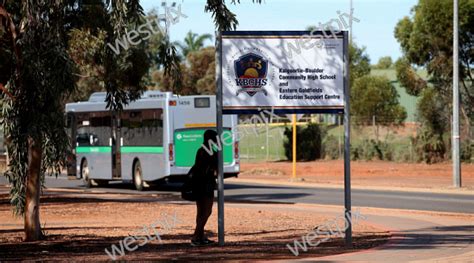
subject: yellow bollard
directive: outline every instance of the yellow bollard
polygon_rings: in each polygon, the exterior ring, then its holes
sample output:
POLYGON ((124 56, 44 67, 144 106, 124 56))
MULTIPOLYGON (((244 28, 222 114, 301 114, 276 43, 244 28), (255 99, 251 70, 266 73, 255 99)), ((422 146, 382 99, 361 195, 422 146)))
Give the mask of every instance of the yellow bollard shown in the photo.
POLYGON ((292 179, 296 179, 296 138, 296 114, 293 114, 292 119, 293 128, 292 141, 293 141, 292 146, 292 162, 293 160, 292 169, 292 179))

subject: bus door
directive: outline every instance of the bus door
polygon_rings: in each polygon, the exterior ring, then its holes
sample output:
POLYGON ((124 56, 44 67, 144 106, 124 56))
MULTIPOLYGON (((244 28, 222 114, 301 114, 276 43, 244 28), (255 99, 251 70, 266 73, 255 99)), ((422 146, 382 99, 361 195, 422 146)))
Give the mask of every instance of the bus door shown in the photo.
POLYGON ((112 126, 110 144, 112 149, 111 154, 112 152, 112 178, 115 179, 119 179, 122 177, 121 174, 121 143, 122 139, 121 134, 121 121, 118 113, 113 112, 112 122, 112 126))
POLYGON ((112 119, 110 111, 99 111, 95 112, 75 112, 76 126, 75 147, 77 162, 77 170, 81 177, 84 178, 83 170, 87 167, 89 179, 108 180, 112 179, 112 160, 111 156, 112 148, 112 139, 111 135, 112 119))
POLYGON ((67 175, 69 179, 76 179, 77 177, 77 172, 76 174, 77 169, 76 167, 77 163, 76 158, 76 124, 76 120, 74 112, 68 112, 66 116, 66 121, 67 133, 69 137, 70 145, 70 152, 66 153, 67 154, 66 159, 67 157, 67 175))

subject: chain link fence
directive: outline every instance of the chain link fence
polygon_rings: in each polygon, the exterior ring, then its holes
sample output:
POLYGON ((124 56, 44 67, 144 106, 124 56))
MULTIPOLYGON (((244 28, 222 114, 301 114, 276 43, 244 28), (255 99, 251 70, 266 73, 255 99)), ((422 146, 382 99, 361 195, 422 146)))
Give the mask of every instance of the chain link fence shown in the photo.
MULTIPOLYGON (((351 116, 351 155, 352 159, 372 160, 376 159, 399 162, 420 162, 420 154, 417 150, 417 139, 421 126, 416 122, 406 122, 400 125, 392 125, 392 120, 381 116, 373 116, 369 118, 364 118, 357 116, 351 116)), ((240 156, 243 161, 271 161, 286 160, 285 151, 283 144, 287 139, 284 134, 285 128, 292 129, 291 115, 286 116, 282 115, 277 118, 268 119, 258 122, 246 122, 250 116, 240 116, 239 130, 244 131, 240 141, 240 156)), ((344 135, 344 129, 341 115, 307 114, 298 119, 297 125, 304 126, 310 123, 317 123, 324 127, 325 135, 323 142, 324 159, 343 159, 344 135)), ((464 161, 474 162, 474 126, 464 126, 460 127, 462 132, 461 141, 461 154, 464 154, 464 161)), ((449 160, 451 156, 451 129, 444 133, 443 139, 445 146, 445 160, 449 160)), ((303 140, 310 140, 310 138, 303 138, 303 140)))

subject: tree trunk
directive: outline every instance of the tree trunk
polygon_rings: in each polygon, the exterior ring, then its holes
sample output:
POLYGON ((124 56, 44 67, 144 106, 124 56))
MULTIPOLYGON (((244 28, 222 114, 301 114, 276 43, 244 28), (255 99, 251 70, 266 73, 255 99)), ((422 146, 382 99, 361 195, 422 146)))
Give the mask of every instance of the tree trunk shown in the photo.
POLYGON ((26 189, 26 199, 24 219, 25 241, 36 241, 43 238, 43 234, 42 234, 39 216, 40 212, 41 175, 40 177, 41 169, 42 150, 39 143, 35 142, 32 138, 29 138, 28 143, 28 171, 26 189))

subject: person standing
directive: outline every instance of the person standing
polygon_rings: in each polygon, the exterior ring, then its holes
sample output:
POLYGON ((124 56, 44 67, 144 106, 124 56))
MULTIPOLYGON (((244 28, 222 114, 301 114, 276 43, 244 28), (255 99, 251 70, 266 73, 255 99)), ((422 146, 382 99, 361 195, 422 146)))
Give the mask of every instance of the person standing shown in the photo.
POLYGON ((193 169, 192 182, 192 190, 196 200, 197 213, 196 216, 196 227, 191 242, 191 246, 200 246, 215 243, 215 241, 210 240, 205 236, 204 229, 209 217, 212 213, 212 209, 214 200, 214 191, 216 187, 217 163, 218 165, 217 152, 213 149, 212 145, 217 144, 218 136, 217 132, 210 130, 206 130, 204 134, 204 140, 203 145, 197 152, 193 169), (206 146, 210 147, 205 149, 206 146))

